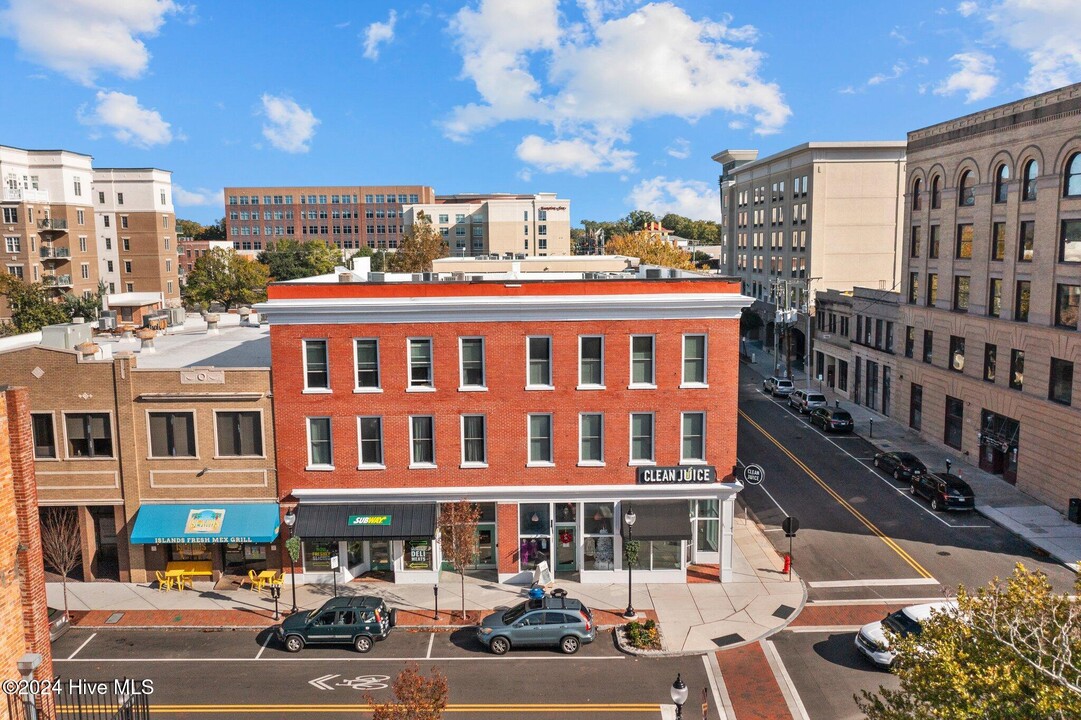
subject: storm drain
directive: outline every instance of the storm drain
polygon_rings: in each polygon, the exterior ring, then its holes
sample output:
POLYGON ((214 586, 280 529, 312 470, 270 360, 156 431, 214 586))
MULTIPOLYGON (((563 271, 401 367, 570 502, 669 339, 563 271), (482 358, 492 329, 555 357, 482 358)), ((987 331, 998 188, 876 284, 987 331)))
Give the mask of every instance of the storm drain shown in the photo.
POLYGON ((773 616, 781 619, 785 619, 789 617, 795 610, 795 608, 790 606, 784 605, 782 604, 774 611, 773 616))
POLYGON ((121 619, 124 615, 124 613, 118 612, 112 614, 105 620, 105 624, 117 624, 121 619))
POLYGON ((737 633, 727 635, 711 640, 719 647, 723 647, 737 643, 743 642, 744 640, 743 636, 737 633))

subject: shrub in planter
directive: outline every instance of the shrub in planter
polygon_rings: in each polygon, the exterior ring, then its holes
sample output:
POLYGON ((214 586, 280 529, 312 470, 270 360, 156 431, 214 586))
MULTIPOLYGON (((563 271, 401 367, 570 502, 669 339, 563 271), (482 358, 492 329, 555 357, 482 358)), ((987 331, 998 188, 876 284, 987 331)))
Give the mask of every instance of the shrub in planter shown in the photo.
POLYGON ((630 622, 623 626, 624 633, 629 644, 636 649, 659 649, 661 648, 659 631, 654 620, 650 619, 642 623, 635 621, 630 622))

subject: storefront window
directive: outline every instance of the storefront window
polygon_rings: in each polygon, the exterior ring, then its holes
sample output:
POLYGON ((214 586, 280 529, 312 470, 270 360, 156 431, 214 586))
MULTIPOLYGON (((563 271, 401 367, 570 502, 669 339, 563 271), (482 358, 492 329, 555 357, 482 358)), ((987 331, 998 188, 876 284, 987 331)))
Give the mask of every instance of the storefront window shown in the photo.
POLYGON ((556 521, 559 523, 566 523, 575 522, 577 515, 577 503, 560 503, 556 505, 556 521))
POLYGON ((432 540, 424 539, 426 540, 407 540, 403 542, 404 550, 404 570, 433 570, 433 565, 432 540))
POLYGON ((194 544, 173 544, 169 546, 169 559, 172 561, 209 561, 212 559, 210 545, 202 543, 194 544))
POLYGON ((717 552, 719 547, 719 501, 715 499, 694 501, 697 519, 697 540, 696 547, 699 552, 717 552))
POLYGON ((547 537, 536 537, 528 538, 524 537, 520 538, 519 555, 520 570, 531 570, 540 562, 548 562, 550 555, 550 539, 547 537))
POLYGON ((655 540, 642 543, 642 551, 640 551, 640 565, 645 563, 647 548, 650 557, 652 570, 681 569, 681 541, 661 541, 655 540))
POLYGON ((546 503, 520 504, 520 535, 548 535, 550 528, 550 506, 546 503))
POLYGON ((303 546, 303 564, 305 572, 327 572, 331 571, 331 557, 334 553, 336 543, 330 542, 304 541, 303 546))
POLYGON ((583 515, 584 547, 584 570, 611 570, 614 566, 614 503, 585 503, 583 515))
POLYGON ((496 503, 477 503, 476 505, 480 510, 480 516, 478 522, 483 523, 492 523, 496 522, 496 503))
POLYGON ((348 543, 347 560, 348 558, 348 567, 354 567, 361 564, 363 561, 363 541, 353 540, 348 543))

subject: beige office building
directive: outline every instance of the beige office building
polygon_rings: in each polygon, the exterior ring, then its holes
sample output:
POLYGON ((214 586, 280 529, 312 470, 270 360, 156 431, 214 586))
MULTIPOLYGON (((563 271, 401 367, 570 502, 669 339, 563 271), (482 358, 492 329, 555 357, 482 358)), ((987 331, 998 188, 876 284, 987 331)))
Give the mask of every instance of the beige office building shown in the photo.
POLYGON ((1081 283, 1081 83, 909 133, 903 299, 900 310, 905 336, 894 415, 929 439, 962 451, 968 461, 1003 477, 1031 495, 1065 511, 1070 497, 1081 496, 1081 478, 1077 470, 1077 429, 1081 427, 1080 401, 1074 403, 1074 367, 1081 362, 1081 335, 1077 332, 1081 283))
POLYGON ((570 202, 551 193, 523 194, 497 194, 482 195, 462 194, 436 197, 434 203, 409 205, 404 210, 406 230, 411 227, 419 213, 423 212, 439 230, 448 243, 450 255, 460 257, 490 255, 562 256, 571 254, 570 233, 570 202))
MULTIPOLYGON (((29 282, 42 282, 58 296, 65 293, 86 294, 94 292, 98 284, 98 266, 94 250, 95 220, 91 199, 93 171, 90 156, 63 150, 27 150, 0 145, 0 237, 2 256, 0 270, 29 282)), ((6 301, 0 298, 0 320, 10 316, 6 301)))

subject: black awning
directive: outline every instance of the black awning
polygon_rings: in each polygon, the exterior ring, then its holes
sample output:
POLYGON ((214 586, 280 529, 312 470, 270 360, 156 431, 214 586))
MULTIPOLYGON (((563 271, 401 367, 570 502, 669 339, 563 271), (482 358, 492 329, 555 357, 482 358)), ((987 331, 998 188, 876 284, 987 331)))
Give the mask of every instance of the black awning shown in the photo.
MULTIPOLYGON (((692 536, 691 530, 689 500, 667 500, 665 501, 638 501, 629 503, 625 502, 623 510, 625 516, 627 510, 632 508, 636 516, 636 521, 632 529, 631 537, 635 540, 691 540, 692 536)), ((623 536, 627 537, 627 527, 625 522, 621 522, 623 536)))
POLYGON ((295 535, 303 539, 347 539, 351 538, 400 540, 407 539, 432 539, 435 534, 435 514, 436 508, 434 503, 389 503, 326 505, 307 505, 302 503, 297 509, 295 535))

